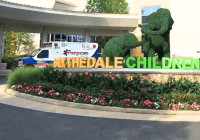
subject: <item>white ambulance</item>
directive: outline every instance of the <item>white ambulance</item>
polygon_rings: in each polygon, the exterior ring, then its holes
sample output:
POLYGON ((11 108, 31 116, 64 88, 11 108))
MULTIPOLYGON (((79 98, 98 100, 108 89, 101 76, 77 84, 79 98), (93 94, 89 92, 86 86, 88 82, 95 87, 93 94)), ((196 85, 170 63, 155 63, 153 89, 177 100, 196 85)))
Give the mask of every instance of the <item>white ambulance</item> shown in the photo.
POLYGON ((46 42, 42 44, 41 48, 35 50, 27 57, 15 59, 13 63, 13 69, 17 68, 15 67, 20 67, 28 65, 35 66, 44 66, 49 64, 53 64, 54 58, 55 57, 95 57, 97 61, 98 57, 98 44, 96 43, 90 43, 84 42, 80 43, 72 42, 46 42))

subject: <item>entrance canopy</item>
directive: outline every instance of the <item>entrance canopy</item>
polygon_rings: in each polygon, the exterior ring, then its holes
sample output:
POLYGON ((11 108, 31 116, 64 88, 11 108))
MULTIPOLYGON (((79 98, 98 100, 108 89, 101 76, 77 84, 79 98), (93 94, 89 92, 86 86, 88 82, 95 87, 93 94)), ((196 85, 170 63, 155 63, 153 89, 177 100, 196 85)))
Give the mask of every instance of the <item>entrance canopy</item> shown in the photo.
POLYGON ((85 29, 90 36, 120 36, 127 32, 135 30, 138 25, 138 16, 134 15, 110 14, 91 13, 79 12, 75 12, 62 10, 58 10, 47 8, 42 8, 6 2, 0 1, 0 21, 3 25, 3 30, 6 31, 28 32, 35 33, 43 33, 45 28, 47 34, 80 34, 84 35, 85 29))

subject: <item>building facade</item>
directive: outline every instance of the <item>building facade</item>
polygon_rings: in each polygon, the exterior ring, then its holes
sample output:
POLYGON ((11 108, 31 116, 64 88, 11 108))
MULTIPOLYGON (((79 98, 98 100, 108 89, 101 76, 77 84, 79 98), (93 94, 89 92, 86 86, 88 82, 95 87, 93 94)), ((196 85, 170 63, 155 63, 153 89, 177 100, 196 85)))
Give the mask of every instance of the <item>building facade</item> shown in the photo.
MULTIPOLYGON (((4 24, 4 30, 25 31, 32 33, 38 33, 35 36, 35 40, 36 48, 40 46, 38 42, 51 41, 65 41, 78 42, 89 41, 89 36, 120 36, 127 32, 133 33, 137 36, 138 40, 141 40, 142 34, 138 24, 142 24, 148 26, 145 20, 146 16, 147 16, 153 12, 155 12, 160 8, 165 8, 170 9, 173 20, 174 20, 174 24, 170 33, 170 42, 171 56, 182 57, 190 57, 191 55, 198 57, 199 51, 198 39, 200 36, 198 32, 200 27, 192 25, 197 22, 198 4, 198 0, 189 1, 173 0, 126 0, 129 5, 128 6, 127 10, 130 14, 126 15, 102 14, 92 13, 84 13, 85 6, 87 5, 87 0, 36 0, 32 1, 22 0, 1 0, 0 5, 2 10, 14 10, 17 6, 17 13, 19 10, 19 13, 24 10, 28 10, 27 15, 22 16, 25 18, 18 18, 11 16, 7 16, 1 12, 0 17, 0 21, 3 26, 4 24), (13 19, 12 23, 4 18, 13 19), (27 27, 29 23, 32 28, 27 27), (34 19, 34 24, 30 23, 34 19), (22 21, 23 25, 19 25, 22 21), (27 16, 29 13, 29 17, 27 16)), ((135 48, 132 52, 132 56, 138 56, 143 57, 144 55, 142 50, 142 46, 135 48)))

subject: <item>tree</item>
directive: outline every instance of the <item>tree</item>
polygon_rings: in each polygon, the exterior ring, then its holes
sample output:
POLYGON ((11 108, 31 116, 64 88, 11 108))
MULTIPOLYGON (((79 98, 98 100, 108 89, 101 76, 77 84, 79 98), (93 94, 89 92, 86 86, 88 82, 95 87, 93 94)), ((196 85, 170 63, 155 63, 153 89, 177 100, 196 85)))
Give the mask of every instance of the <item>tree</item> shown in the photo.
MULTIPOLYGON (((125 1, 127 0, 88 0, 85 11, 87 12, 91 12, 93 13, 95 12, 100 13, 104 13, 121 14, 128 14, 128 10, 127 12, 126 9, 128 5, 129 4, 125 1)), ((95 43, 98 43, 99 45, 99 49, 104 47, 107 41, 108 42, 112 37, 110 36, 103 36, 101 40, 103 41, 99 42, 99 41, 93 39, 95 43)))
POLYGON ((87 12, 93 12, 106 13, 121 14, 128 14, 128 10, 127 12, 126 9, 128 5, 129 4, 125 1, 127 0, 88 0, 86 7, 87 12))
POLYGON ((3 41, 6 42, 4 46, 7 55, 11 54, 15 54, 15 51, 18 51, 20 54, 20 48, 23 44, 24 47, 23 50, 26 51, 26 50, 31 48, 32 46, 33 41, 29 38, 28 33, 24 32, 17 32, 5 31, 4 34, 3 41))

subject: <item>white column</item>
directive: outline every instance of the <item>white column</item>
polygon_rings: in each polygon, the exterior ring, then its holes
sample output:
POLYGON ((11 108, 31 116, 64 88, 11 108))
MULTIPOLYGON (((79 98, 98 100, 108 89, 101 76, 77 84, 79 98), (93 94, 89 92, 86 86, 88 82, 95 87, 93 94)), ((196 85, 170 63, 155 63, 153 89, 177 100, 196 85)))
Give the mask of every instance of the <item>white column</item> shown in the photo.
POLYGON ((89 29, 84 29, 84 42, 89 42, 89 29))
POLYGON ((1 69, 1 57, 3 45, 3 23, 0 23, 0 71, 1 69))
POLYGON ((42 44, 44 42, 48 42, 47 38, 48 36, 47 32, 48 34, 47 30, 47 27, 43 27, 42 40, 42 44))

